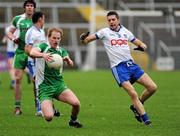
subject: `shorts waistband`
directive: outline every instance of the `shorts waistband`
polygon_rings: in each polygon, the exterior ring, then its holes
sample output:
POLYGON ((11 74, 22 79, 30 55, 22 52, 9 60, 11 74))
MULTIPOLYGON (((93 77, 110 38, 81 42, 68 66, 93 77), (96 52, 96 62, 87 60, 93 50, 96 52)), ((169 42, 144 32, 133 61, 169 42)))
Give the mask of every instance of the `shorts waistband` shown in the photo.
POLYGON ((128 67, 133 65, 133 60, 126 60, 128 61, 124 61, 120 63, 120 65, 123 64, 127 65, 128 67))

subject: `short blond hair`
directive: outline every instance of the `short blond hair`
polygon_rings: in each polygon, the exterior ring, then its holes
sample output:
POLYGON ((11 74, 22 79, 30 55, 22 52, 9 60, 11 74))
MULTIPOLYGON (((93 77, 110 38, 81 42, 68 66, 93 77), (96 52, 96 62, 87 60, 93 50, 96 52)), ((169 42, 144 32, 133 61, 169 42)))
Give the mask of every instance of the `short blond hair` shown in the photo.
POLYGON ((48 39, 50 36, 51 38, 52 32, 56 31, 54 32, 59 32, 61 35, 62 38, 63 34, 63 30, 59 28, 49 28, 48 31, 48 39))

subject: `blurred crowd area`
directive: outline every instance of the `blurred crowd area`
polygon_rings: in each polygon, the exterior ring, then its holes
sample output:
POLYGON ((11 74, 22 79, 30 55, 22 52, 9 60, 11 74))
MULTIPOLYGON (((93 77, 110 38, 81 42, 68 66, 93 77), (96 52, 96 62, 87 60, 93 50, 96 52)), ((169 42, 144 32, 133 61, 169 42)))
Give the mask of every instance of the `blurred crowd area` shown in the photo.
MULTIPOLYGON (((105 13, 109 10, 117 10, 120 15, 120 19, 121 23, 133 32, 137 37, 143 41, 148 45, 148 49, 146 54, 142 55, 143 54, 132 53, 136 61, 142 66, 147 69, 159 69, 158 66, 163 65, 165 70, 169 70, 180 69, 180 59, 179 61, 180 48, 179 44, 180 42, 180 38, 178 37, 180 34, 180 4, 179 0, 95 0, 36 0, 37 4, 37 10, 41 10, 46 15, 46 19, 45 32, 50 27, 54 26, 63 28, 64 32, 64 37, 62 40, 62 46, 69 50, 74 59, 76 63, 76 68, 81 69, 88 59, 89 55, 89 48, 84 47, 79 40, 79 35, 83 32, 91 30, 90 25, 92 23, 90 18, 91 10, 91 2, 96 2, 96 10, 100 10, 105 13)), ((5 0, 7 1, 0 0, 0 39, 3 39, 5 32, 5 28, 10 25, 13 16, 24 13, 22 8, 23 0, 5 0)), ((98 68, 108 68, 109 65, 105 51, 103 48, 101 43, 97 42, 96 55, 96 60, 93 64, 98 68)), ((105 18, 105 14, 100 15, 96 15, 95 30, 97 30, 102 27, 106 26, 105 18)), ((0 42, 0 49, 1 55, 5 55, 6 47, 2 40, 0 42)))

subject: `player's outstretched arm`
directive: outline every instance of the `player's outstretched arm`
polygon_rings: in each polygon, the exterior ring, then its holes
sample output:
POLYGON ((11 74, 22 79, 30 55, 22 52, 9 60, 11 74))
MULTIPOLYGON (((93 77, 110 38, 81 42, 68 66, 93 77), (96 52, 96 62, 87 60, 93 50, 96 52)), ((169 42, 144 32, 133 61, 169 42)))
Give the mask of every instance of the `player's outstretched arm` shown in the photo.
POLYGON ((83 44, 87 44, 92 41, 96 40, 96 38, 95 34, 91 34, 88 32, 84 33, 83 32, 80 36, 80 40, 83 44))
POLYGON ((134 41, 132 42, 138 47, 134 48, 134 50, 145 51, 147 47, 146 44, 141 41, 142 40, 137 39, 134 41))

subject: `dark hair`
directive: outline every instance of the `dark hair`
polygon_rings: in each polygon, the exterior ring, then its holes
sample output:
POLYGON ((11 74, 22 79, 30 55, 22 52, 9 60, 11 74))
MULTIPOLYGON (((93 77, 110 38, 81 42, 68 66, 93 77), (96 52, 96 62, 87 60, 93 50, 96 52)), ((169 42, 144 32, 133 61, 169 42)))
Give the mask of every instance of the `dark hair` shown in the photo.
POLYGON ((39 18, 43 18, 43 14, 44 15, 42 12, 38 11, 36 12, 32 15, 32 21, 33 23, 37 23, 39 19, 39 18))
POLYGON ((115 11, 110 11, 107 13, 107 17, 113 15, 115 15, 118 20, 119 18, 119 16, 117 12, 115 11))
POLYGON ((23 6, 24 9, 28 3, 30 3, 34 5, 34 8, 36 8, 36 2, 33 0, 25 0, 23 6))

